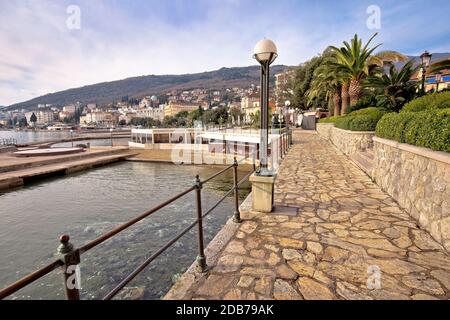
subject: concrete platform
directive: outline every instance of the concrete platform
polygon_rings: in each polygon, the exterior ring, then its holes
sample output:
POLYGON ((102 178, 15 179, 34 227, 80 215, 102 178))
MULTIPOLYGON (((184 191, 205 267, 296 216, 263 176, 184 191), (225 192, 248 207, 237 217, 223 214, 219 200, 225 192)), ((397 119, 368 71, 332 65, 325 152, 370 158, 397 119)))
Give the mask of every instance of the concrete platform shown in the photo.
POLYGON ((28 182, 51 176, 56 176, 69 174, 112 163, 124 160, 135 155, 135 153, 126 149, 120 149, 111 154, 110 152, 96 152, 89 157, 49 159, 47 163, 39 162, 41 165, 0 173, 0 190, 6 190, 24 185, 28 182))

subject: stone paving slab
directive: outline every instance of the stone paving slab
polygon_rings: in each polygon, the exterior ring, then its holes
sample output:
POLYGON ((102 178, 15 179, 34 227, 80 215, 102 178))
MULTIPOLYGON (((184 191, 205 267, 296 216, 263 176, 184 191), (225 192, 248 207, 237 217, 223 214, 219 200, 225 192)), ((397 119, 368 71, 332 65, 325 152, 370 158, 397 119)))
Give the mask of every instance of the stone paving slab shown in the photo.
POLYGON ((450 299, 450 254, 426 232, 417 227, 415 221, 345 156, 337 152, 329 143, 310 133, 295 131, 294 136, 295 144, 282 164, 277 177, 275 195, 277 205, 297 207, 299 211, 298 216, 288 215, 265 214, 243 209, 242 216, 244 220, 218 256, 216 261, 205 275, 187 277, 189 284, 178 282, 165 298, 202 299, 286 299, 290 300, 311 299, 317 300, 337 299, 364 300, 387 299, 403 300, 450 299))

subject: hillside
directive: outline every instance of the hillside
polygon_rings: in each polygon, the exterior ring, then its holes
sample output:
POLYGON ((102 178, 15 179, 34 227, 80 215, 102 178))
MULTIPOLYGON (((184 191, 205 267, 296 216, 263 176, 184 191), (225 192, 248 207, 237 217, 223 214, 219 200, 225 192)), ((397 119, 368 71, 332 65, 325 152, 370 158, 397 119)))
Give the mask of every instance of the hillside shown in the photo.
MULTIPOLYGON (((214 71, 193 74, 173 75, 154 75, 134 77, 116 81, 100 83, 66 90, 41 96, 34 99, 9 106, 8 109, 29 109, 34 108, 39 104, 46 104, 63 105, 78 102, 104 104, 119 100, 125 96, 137 98, 147 95, 157 94, 161 94, 174 89, 192 89, 196 88, 217 89, 228 88, 238 86, 248 86, 252 84, 259 85, 260 70, 259 66, 251 66, 247 67, 222 68, 214 71)), ((289 67, 282 65, 276 65, 271 68, 272 81, 274 81, 274 74, 281 72, 289 67)))

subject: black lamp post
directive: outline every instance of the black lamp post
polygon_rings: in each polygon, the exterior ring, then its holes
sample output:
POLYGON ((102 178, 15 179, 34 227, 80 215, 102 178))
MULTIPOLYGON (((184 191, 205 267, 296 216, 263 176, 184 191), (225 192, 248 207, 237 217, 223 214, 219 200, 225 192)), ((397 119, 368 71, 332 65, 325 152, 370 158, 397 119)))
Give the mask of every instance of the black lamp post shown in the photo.
POLYGON ((110 128, 110 133, 111 147, 113 147, 113 128, 110 128))
MULTIPOLYGON (((289 137, 290 123, 290 108, 291 102, 288 100, 286 100, 285 103, 285 116, 286 128, 288 136, 289 137)), ((291 143, 289 138, 289 144, 290 146, 290 142, 291 143)))
POLYGON ((420 56, 421 60, 422 78, 422 93, 425 94, 426 92, 425 87, 426 71, 430 64, 432 55, 426 51, 420 56))
POLYGON ((436 92, 440 91, 439 90, 439 83, 441 82, 442 78, 442 74, 441 72, 437 72, 435 76, 436 86, 436 92))
POLYGON ((269 114, 268 110, 269 100, 269 73, 270 65, 277 57, 277 48, 273 41, 267 39, 259 40, 254 49, 254 53, 253 57, 260 63, 261 67, 260 101, 261 110, 260 125, 260 138, 259 151, 260 169, 258 173, 259 176, 272 176, 273 174, 268 168, 268 126, 269 128, 268 120, 269 114))

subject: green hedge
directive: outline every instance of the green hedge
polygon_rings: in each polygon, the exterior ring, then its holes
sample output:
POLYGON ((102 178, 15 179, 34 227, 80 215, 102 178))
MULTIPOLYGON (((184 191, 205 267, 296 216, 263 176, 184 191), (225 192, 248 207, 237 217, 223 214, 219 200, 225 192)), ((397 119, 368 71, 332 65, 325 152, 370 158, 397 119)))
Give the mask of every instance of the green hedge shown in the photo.
POLYGON ((375 131, 376 126, 378 122, 386 112, 374 107, 369 108, 361 109, 350 113, 347 115, 338 118, 335 122, 335 127, 346 130, 357 131, 375 131))
POLYGON ((319 122, 320 123, 335 123, 335 121, 340 117, 338 116, 331 116, 333 117, 328 117, 320 119, 319 122))
POLYGON ((419 112, 412 112, 390 113, 383 116, 376 127, 376 136, 384 138, 394 140, 399 142, 428 148, 439 151, 450 152, 450 108, 439 110, 430 110, 419 112))
POLYGON ((415 99, 406 104, 400 112, 418 112, 428 110, 441 109, 450 108, 450 91, 446 91, 448 92, 443 92, 425 95, 425 96, 415 99))

